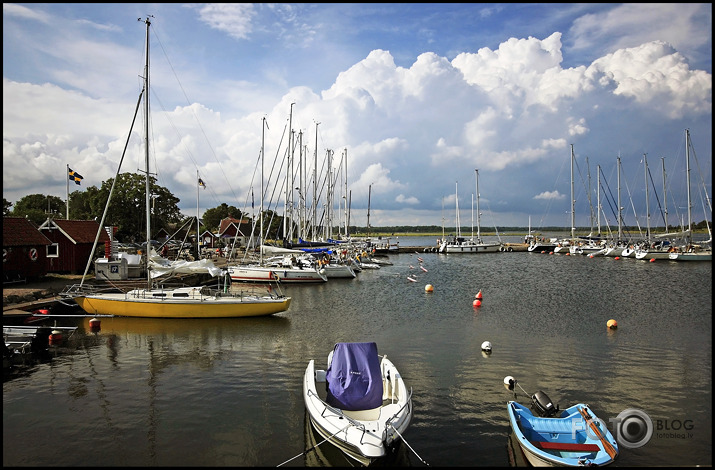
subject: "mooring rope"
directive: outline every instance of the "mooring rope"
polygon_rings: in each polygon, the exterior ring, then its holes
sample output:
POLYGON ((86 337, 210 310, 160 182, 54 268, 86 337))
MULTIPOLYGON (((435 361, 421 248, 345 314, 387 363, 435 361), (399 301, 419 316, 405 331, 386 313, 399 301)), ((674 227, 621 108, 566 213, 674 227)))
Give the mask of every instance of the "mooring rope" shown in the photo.
POLYGON ((395 427, 390 424, 390 426, 401 439, 406 446, 414 453, 421 462, 428 466, 429 466, 429 464, 419 456, 415 450, 410 446, 404 438, 395 427))
MULTIPOLYGON (((353 425, 350 424, 339 430, 327 438, 301 453, 281 463, 276 467, 279 467, 297 458, 305 455, 312 450, 316 448, 341 432, 346 430, 349 427, 353 425)), ((313 432, 312 430, 308 430, 305 432, 313 432)))

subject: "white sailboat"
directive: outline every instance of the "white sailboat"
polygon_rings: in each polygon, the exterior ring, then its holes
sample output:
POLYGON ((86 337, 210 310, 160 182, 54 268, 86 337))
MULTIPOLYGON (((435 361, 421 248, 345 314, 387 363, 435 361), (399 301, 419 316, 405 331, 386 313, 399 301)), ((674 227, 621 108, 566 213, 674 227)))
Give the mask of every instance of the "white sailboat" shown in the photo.
MULTIPOLYGON (((211 289, 205 286, 196 286, 169 288, 154 285, 152 278, 151 248, 148 248, 145 253, 147 269, 147 287, 134 289, 127 292, 111 292, 101 291, 81 283, 67 288, 63 293, 64 298, 73 299, 86 313, 94 315, 109 315, 133 317, 166 318, 220 318, 262 316, 286 311, 290 306, 291 298, 272 292, 237 292, 230 289, 230 283, 225 283, 221 289, 211 289)), ((145 199, 147 247, 151 247, 150 238, 151 230, 150 208, 149 155, 149 38, 150 19, 144 19, 146 26, 146 52, 143 94, 146 121, 144 130, 145 148, 146 183, 145 199)), ((101 231, 109 204, 109 199, 100 226, 101 231)), ((92 259, 87 264, 86 274, 92 259)), ((95 249, 99 235, 95 240, 95 249)))
POLYGON ((444 253, 491 253, 504 251, 504 247, 502 243, 492 242, 485 242, 481 239, 480 220, 481 215, 479 205, 480 199, 478 181, 479 180, 478 169, 475 169, 476 177, 477 222, 477 235, 476 239, 472 233, 471 239, 466 239, 461 236, 461 230, 459 218, 458 195, 458 191, 456 191, 456 235, 451 239, 444 240, 440 246, 439 252, 444 253))
MULTIPOLYGON (((697 244, 693 242, 692 235, 692 217, 690 167, 690 137, 689 130, 685 129, 686 149, 686 164, 687 186, 687 201, 688 225, 686 235, 687 244, 675 250, 669 254, 669 259, 677 261, 712 261, 712 233, 708 224, 709 239, 702 243, 697 244)), ((706 196, 711 213, 712 219, 712 208, 710 204, 710 199, 706 196)))
MULTIPOLYGON (((258 262, 241 264, 237 263, 232 263, 227 266, 227 271, 232 281, 241 282, 260 283, 280 281, 282 283, 318 283, 327 282, 328 278, 316 263, 298 261, 294 256, 298 253, 303 253, 299 250, 291 250, 287 254, 283 248, 282 252, 268 258, 264 258, 264 252, 275 251, 273 247, 263 244, 263 193, 263 172, 261 168, 260 227, 259 243, 260 247, 260 254, 258 262)), ((264 116, 263 123, 261 154, 261 160, 263 163, 265 139, 265 129, 266 125, 264 116)))

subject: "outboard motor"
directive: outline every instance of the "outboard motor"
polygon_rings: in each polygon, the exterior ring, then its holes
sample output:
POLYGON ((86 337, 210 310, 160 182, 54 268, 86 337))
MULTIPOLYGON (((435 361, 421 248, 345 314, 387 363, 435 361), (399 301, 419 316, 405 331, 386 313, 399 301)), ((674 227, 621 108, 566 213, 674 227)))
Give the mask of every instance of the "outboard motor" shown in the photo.
POLYGON ((543 417, 553 417, 559 410, 558 405, 554 406, 550 398, 542 391, 537 391, 532 397, 532 405, 531 409, 534 414, 543 417))

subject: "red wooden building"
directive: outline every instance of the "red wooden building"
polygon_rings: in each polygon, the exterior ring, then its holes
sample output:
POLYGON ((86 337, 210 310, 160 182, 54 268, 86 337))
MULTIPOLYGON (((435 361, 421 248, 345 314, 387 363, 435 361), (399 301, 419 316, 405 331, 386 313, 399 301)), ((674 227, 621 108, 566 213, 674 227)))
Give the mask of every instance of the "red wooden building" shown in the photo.
MULTIPOLYGON (((51 255, 47 256, 47 272, 58 273, 64 273, 83 274, 90 256, 99 226, 98 222, 91 220, 72 220, 58 219, 54 220, 48 218, 38 229, 53 244, 50 248, 51 255)), ((110 240, 108 233, 102 229, 98 242, 97 250, 92 256, 92 264, 89 271, 94 271, 94 260, 107 252, 107 244, 110 240)))
POLYGON ((19 282, 44 277, 47 273, 47 257, 48 249, 53 243, 43 235, 33 223, 22 217, 3 217, 3 265, 4 283, 19 282))

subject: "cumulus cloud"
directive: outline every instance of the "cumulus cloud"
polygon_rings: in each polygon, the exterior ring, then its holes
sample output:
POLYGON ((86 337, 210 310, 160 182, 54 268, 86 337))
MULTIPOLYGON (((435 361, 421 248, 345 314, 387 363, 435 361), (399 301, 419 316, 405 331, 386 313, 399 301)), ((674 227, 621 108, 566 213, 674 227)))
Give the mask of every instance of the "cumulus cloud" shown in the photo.
MULTIPOLYGON (((336 76, 324 91, 296 85, 276 97, 259 93, 264 83, 244 83, 229 77, 212 77, 210 93, 178 106, 158 89, 152 120, 153 163, 168 174, 162 183, 178 194, 190 212, 197 167, 214 196, 208 208, 224 202, 239 205, 259 182, 262 156, 265 185, 285 187, 287 142, 292 136, 296 183, 312 185, 325 179, 326 156, 329 149, 340 178, 348 178, 353 204, 366 206, 370 190, 386 223, 393 216, 397 221, 406 205, 432 213, 427 225, 441 218, 441 206, 458 197, 466 199, 474 183, 474 168, 479 169, 484 192, 504 210, 503 221, 523 224, 535 201, 563 201, 569 185, 562 170, 569 157, 569 144, 575 144, 577 158, 587 155, 613 165, 620 152, 640 156, 646 146, 659 144, 648 151, 677 150, 681 130, 692 120, 712 120, 712 76, 706 71, 691 68, 686 58, 669 41, 649 40, 615 49, 587 63, 575 63, 568 53, 601 39, 618 24, 614 15, 600 31, 594 18, 584 17, 566 34, 556 31, 542 37, 511 37, 492 48, 456 54, 452 60, 433 52, 424 52, 402 67, 388 49, 375 48, 336 76), (464 194, 451 194, 458 180, 464 194), (216 97, 223 96, 229 108, 223 109, 216 97), (215 105, 206 105, 201 97, 209 97, 215 105), (289 137, 289 118, 295 132, 289 137)), ((84 175, 93 174, 99 181, 113 176, 128 134, 128 125, 134 105, 127 95, 112 99, 111 87, 137 72, 130 70, 116 80, 101 79, 101 67, 89 78, 73 71, 54 73, 60 84, 36 84, 4 78, 4 161, 31 160, 33 176, 23 176, 21 167, 4 164, 4 192, 14 201, 28 186, 51 179, 69 161, 84 175)), ((242 5, 196 5, 200 20, 236 40, 252 36, 256 8, 242 5)), ((102 57, 85 42, 77 41, 65 49, 102 57)), ((130 155, 140 154, 141 140, 131 139, 130 155)), ((122 61, 129 62, 129 49, 115 48, 122 61)), ((24 7, 4 8, 22 15, 24 7)), ((641 169, 631 160, 629 170, 641 169)), ((126 171, 135 171, 136 160, 126 171)))

